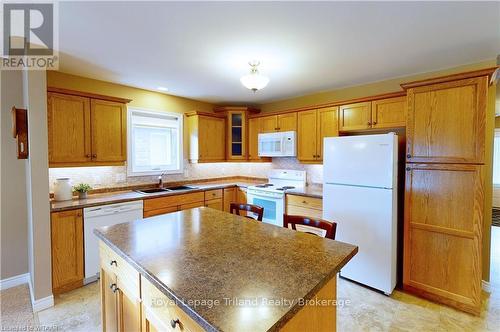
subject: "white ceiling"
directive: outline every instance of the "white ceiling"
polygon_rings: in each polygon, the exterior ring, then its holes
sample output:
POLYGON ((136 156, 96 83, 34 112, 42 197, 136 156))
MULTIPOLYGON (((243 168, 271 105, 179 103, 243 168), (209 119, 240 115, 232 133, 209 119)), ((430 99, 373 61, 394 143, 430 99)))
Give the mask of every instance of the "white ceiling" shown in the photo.
POLYGON ((170 94, 218 103, 225 102, 261 103, 317 91, 355 85, 424 72, 495 58, 500 52, 500 3, 445 2, 388 2, 338 3, 332 2, 310 3, 259 2, 249 3, 225 2, 221 3, 125 2, 61 2, 59 8, 59 19, 60 70, 69 73, 153 90, 160 86, 168 87, 170 94), (261 72, 271 78, 268 87, 254 94, 240 85, 239 78, 249 71, 248 60, 257 59, 262 61, 261 72))

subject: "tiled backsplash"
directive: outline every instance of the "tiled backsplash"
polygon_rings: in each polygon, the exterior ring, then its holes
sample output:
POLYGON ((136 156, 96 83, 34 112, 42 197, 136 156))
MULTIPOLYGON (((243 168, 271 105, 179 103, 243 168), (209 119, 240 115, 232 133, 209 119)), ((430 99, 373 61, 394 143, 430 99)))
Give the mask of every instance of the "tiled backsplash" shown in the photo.
MULTIPOLYGON (((272 163, 235 163, 229 162, 219 163, 189 164, 186 160, 183 174, 164 175, 164 182, 169 182, 235 176, 261 177, 266 178, 270 169, 286 169, 305 170, 307 173, 307 183, 322 183, 322 165, 309 165, 301 164, 294 158, 274 158, 272 163)), ((157 176, 153 176, 127 177, 127 170, 126 166, 101 166, 99 167, 49 168, 49 174, 50 190, 53 191, 53 186, 56 179, 63 177, 68 177, 72 180, 73 184, 83 183, 87 183, 96 189, 151 183, 157 182, 157 176)))

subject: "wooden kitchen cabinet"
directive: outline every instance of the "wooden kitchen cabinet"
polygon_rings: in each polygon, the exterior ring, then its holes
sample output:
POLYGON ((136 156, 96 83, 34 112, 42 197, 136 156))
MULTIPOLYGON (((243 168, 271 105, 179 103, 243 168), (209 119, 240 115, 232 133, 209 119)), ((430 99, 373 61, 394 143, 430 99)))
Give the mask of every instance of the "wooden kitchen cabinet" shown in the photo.
POLYGON ((203 206, 205 201, 205 197, 204 192, 195 192, 193 193, 179 194, 147 199, 144 200, 143 211, 143 217, 149 217, 162 214, 174 212, 185 209, 196 207, 203 206))
POLYGON ((109 332, 136 331, 141 331, 141 308, 140 285, 140 278, 139 273, 135 270, 124 260, 111 250, 105 244, 99 243, 100 255, 100 276, 101 298, 103 331, 109 332))
POLYGON ((340 131, 363 130, 371 128, 371 102, 363 102, 340 106, 339 111, 339 122, 340 120, 339 129, 340 131))
POLYGON ((47 103, 49 167, 82 166, 117 165, 122 165, 126 159, 126 136, 127 130, 126 117, 126 104, 131 100, 62 89, 48 88, 47 103))
POLYGON ((91 99, 91 115, 92 141, 92 160, 95 162, 124 162, 127 158, 126 146, 127 138, 127 113, 125 104, 105 100, 91 99))
POLYGON ((338 107, 331 107, 321 109, 298 112, 297 130, 298 160, 305 162, 318 162, 322 160, 323 151, 323 139, 326 137, 338 136, 338 107))
POLYGON ((83 286, 84 272, 84 254, 83 231, 83 220, 82 209, 71 210, 51 213, 51 244, 52 266, 52 283, 53 293, 57 294, 83 286))
POLYGON ((486 110, 488 77, 478 77, 417 87, 408 89, 407 149, 407 161, 414 162, 461 163, 484 163, 486 110))
POLYGON ((233 203, 237 202, 237 189, 236 187, 233 187, 229 188, 225 188, 224 191, 224 208, 223 210, 227 212, 230 212, 230 204, 233 203))
POLYGON ((371 112, 371 127, 374 129, 405 127, 406 125, 406 99, 405 95, 400 97, 390 98, 372 101, 371 112))
POLYGON ((405 127, 406 123, 406 96, 395 97, 382 99, 345 105, 340 106, 339 117, 339 131, 360 131, 370 129, 379 129, 405 127))
POLYGON ((297 112, 291 112, 287 113, 262 117, 259 118, 260 122, 260 133, 274 132, 278 132, 293 131, 297 130, 297 112))
POLYGON ((89 162, 91 159, 91 133, 90 110, 90 99, 86 97, 67 95, 56 93, 48 93, 48 106, 47 110, 48 120, 48 141, 49 163, 51 167, 61 164, 73 163, 77 164, 89 162))
POLYGON ((289 215, 296 215, 305 216, 313 218, 322 218, 322 199, 320 198, 311 197, 292 194, 286 194, 286 213, 289 215))
POLYGON ((212 162, 220 162, 226 160, 226 117, 224 114, 200 112, 192 112, 186 114, 188 127, 189 147, 189 161, 193 163, 212 162))
POLYGON ((484 195, 483 182, 483 165, 433 164, 407 164, 406 181, 404 239, 404 288, 415 293, 453 306, 478 315, 481 305, 481 283, 482 263, 481 259, 484 195))

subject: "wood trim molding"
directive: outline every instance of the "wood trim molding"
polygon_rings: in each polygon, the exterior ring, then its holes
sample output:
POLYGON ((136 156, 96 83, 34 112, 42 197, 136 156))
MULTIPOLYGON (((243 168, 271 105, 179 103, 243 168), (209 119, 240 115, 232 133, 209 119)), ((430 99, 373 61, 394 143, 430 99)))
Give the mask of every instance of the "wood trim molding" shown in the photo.
POLYGON ((61 88, 53 87, 47 87, 47 92, 51 92, 64 94, 71 95, 86 97, 90 98, 103 100, 115 102, 122 103, 126 104, 132 101, 131 99, 127 99, 123 98, 109 96, 91 93, 73 90, 61 88))
POLYGON ((488 76, 488 80, 490 80, 491 76, 500 66, 496 66, 498 67, 494 67, 478 70, 449 75, 433 78, 409 82, 401 84, 401 87, 405 90, 412 88, 428 85, 453 81, 472 78, 484 76, 488 76))
POLYGON ((318 104, 296 108, 278 111, 268 112, 256 114, 249 114, 249 118, 255 118, 281 114, 288 113, 310 110, 324 108, 339 106, 353 103, 357 103, 377 100, 397 97, 406 96, 406 91, 396 91, 398 92, 393 92, 352 99, 343 100, 327 103, 322 104, 318 104))
POLYGON ((251 114, 252 113, 260 113, 261 111, 260 109, 251 107, 243 106, 217 106, 215 107, 214 108, 214 112, 219 112, 238 111, 245 111, 251 114))
POLYGON ((187 118, 188 117, 197 115, 204 116, 219 118, 226 118, 226 115, 224 114, 219 113, 215 113, 200 111, 192 111, 184 113, 187 118))

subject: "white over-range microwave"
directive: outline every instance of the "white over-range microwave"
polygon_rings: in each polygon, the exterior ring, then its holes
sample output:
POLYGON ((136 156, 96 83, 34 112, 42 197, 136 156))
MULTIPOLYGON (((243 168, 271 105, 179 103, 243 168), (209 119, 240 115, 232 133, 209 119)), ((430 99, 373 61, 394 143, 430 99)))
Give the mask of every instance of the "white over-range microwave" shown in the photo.
POLYGON ((296 156, 296 131, 289 131, 287 132, 264 133, 258 135, 258 155, 261 157, 292 157, 296 156))

